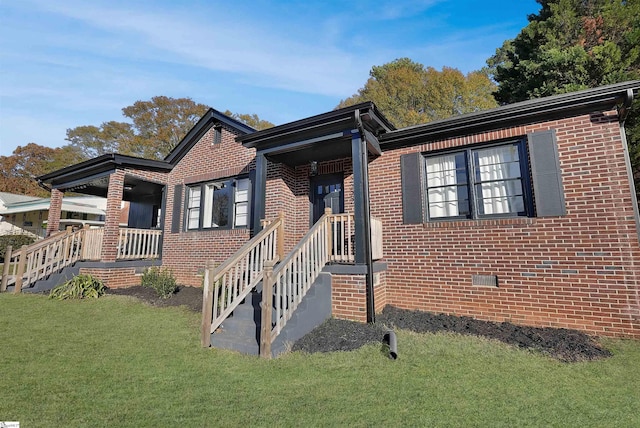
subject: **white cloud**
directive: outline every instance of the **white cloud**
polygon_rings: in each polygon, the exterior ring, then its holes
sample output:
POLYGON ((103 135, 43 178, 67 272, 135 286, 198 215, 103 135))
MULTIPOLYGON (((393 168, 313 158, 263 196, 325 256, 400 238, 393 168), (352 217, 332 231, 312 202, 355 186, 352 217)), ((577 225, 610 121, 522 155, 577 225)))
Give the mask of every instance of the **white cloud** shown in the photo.
MULTIPOLYGON (((200 22, 192 16, 182 14, 151 12, 142 10, 114 9, 94 3, 53 2, 41 5, 51 12, 71 18, 113 34, 117 39, 125 34, 137 42, 142 58, 173 63, 189 64, 215 71, 231 72, 249 79, 256 85, 324 95, 341 96, 359 84, 363 69, 367 71, 370 65, 359 58, 357 53, 352 53, 335 46, 326 46, 279 35, 275 32, 266 31, 255 25, 244 25, 236 19, 216 19, 214 26, 210 21, 200 22), (149 50, 140 47, 148 46, 149 50)), ((110 52, 110 47, 106 46, 106 53, 110 52)), ((128 57, 127 51, 121 53, 128 57)))

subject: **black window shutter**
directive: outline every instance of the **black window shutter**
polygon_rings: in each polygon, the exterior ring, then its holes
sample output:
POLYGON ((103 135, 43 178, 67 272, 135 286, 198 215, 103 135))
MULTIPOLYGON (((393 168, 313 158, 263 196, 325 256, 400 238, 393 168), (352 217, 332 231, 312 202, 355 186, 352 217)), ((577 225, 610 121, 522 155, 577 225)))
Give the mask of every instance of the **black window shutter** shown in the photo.
POLYGON ((249 171, 249 177, 248 177, 250 181, 249 186, 249 208, 248 206, 249 214, 249 223, 247 226, 250 230, 254 230, 254 222, 256 221, 254 213, 255 199, 255 193, 256 171, 257 170, 253 169, 249 171))
POLYGON ((183 191, 183 185, 178 184, 174 186, 173 205, 173 213, 172 218, 171 233, 180 233, 180 218, 182 210, 182 203, 183 199, 182 195, 183 191))
POLYGON ((419 224, 423 222, 423 200, 422 191, 423 187, 422 172, 422 162, 423 158, 420 153, 401 155, 401 173, 402 183, 401 187, 402 193, 403 224, 419 224))
POLYGON ((532 173, 532 177, 536 208, 537 217, 556 216, 566 215, 566 209, 558 153, 555 130, 546 131, 538 132, 528 134, 528 145, 531 163, 532 173))

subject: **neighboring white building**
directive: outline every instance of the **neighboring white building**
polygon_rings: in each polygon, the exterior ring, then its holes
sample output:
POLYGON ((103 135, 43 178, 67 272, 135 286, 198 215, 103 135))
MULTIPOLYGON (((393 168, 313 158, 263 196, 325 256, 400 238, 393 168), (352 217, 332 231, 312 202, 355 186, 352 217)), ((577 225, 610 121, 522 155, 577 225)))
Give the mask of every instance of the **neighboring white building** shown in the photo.
MULTIPOLYGON (((0 235, 11 234, 24 234, 36 236, 42 238, 45 234, 50 202, 50 198, 40 198, 13 194, 0 191, 0 235)), ((77 197, 67 197, 63 198, 60 226, 61 231, 68 226, 81 226, 85 225, 100 226, 104 224, 106 205, 106 198, 91 196, 79 196, 77 197)))

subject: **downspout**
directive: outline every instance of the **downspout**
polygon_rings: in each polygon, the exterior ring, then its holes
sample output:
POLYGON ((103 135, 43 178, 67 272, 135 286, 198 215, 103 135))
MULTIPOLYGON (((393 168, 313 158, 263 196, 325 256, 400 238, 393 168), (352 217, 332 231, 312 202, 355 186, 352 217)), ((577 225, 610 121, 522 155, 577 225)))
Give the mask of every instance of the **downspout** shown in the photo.
MULTIPOLYGON (((624 124, 634 99, 634 94, 632 89, 628 89, 625 94, 624 100, 622 105, 618 107, 618 111, 621 137, 624 154, 627 173, 629 181, 631 196, 631 200, 634 213, 637 239, 640 243, 640 213, 636 191, 634 183, 634 177, 628 148, 628 144, 624 124)), ((635 307, 630 310, 636 315, 640 313, 640 290, 635 286, 635 307)), ((633 283, 638 283, 638 278, 637 269, 631 268, 631 275, 633 279, 633 283)), ((630 249, 629 253, 632 261, 633 259, 633 251, 630 249)))
POLYGON ((628 89, 625 94, 623 104, 617 108, 619 117, 620 128, 620 132, 623 148, 627 173, 630 184, 631 199, 636 225, 636 232, 639 243, 640 241, 640 212, 637 199, 633 171, 631 165, 630 155, 628 149, 628 144, 624 124, 634 99, 634 95, 633 90, 628 89))
POLYGON ((361 138, 360 152, 362 168, 362 187, 364 219, 363 218, 364 228, 364 252, 366 259, 366 307, 367 323, 375 323, 375 307, 373 283, 373 274, 374 276, 371 243, 371 221, 369 189, 368 164, 368 151, 366 141, 366 137, 360 114, 360 110, 356 108, 355 113, 356 125, 361 138))

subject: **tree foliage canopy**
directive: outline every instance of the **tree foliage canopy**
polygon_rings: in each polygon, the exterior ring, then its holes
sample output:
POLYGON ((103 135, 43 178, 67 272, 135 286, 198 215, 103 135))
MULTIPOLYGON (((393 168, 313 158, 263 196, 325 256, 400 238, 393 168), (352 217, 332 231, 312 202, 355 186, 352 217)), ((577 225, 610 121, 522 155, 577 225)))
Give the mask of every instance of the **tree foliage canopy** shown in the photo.
POLYGON ((123 114, 130 122, 123 122, 111 121, 103 123, 100 127, 92 126, 81 126, 67 130, 67 141, 87 158, 91 158, 107 153, 118 153, 152 159, 163 159, 181 140, 209 108, 205 104, 196 103, 189 98, 174 98, 163 96, 157 96, 148 101, 137 101, 132 105, 122 109, 123 114))
MULTIPOLYGON (((529 24, 512 40, 507 40, 487 62, 492 76, 499 86, 494 95, 499 102, 508 103, 595 87, 640 78, 640 0, 537 0, 541 7, 540 12, 529 16, 529 24)), ((627 137, 638 194, 640 198, 640 102, 636 99, 626 124, 627 137)))
POLYGON ((11 156, 0 156, 0 191, 39 197, 49 197, 49 192, 39 186, 33 178, 81 161, 83 157, 80 153, 70 146, 65 146, 61 148, 49 148, 34 143, 30 143, 25 146, 18 146, 11 156))
MULTIPOLYGON (((148 101, 137 101, 132 105, 122 109, 123 114, 130 122, 108 121, 99 126, 81 126, 67 130, 67 141, 87 159, 109 153, 117 153, 151 159, 162 159, 173 149, 208 110, 208 106, 195 102, 189 98, 173 98, 165 96, 157 96, 148 101)), ((271 122, 261 119, 255 114, 242 114, 226 111, 225 114, 259 130, 274 126, 271 122)))
POLYGON ((257 114, 245 114, 233 113, 227 109, 224 114, 249 126, 250 126, 257 130, 261 130, 270 128, 275 126, 274 124, 266 120, 260 119, 257 114))
POLYGON ((487 62, 493 76, 499 87, 495 94, 497 101, 504 103, 509 103, 604 85, 629 80, 640 77, 640 0, 537 0, 541 7, 539 13, 528 16, 529 24, 512 40, 507 40, 487 62))
POLYGON ((340 102, 337 108, 342 108, 366 101, 373 101, 376 105, 395 126, 402 127, 419 124, 456 115, 487 109, 498 106, 492 94, 496 88, 485 72, 477 71, 465 75, 455 68, 445 67, 440 71, 415 62, 408 58, 401 58, 380 66, 373 66, 370 72, 370 77, 362 88, 354 95, 340 102))

